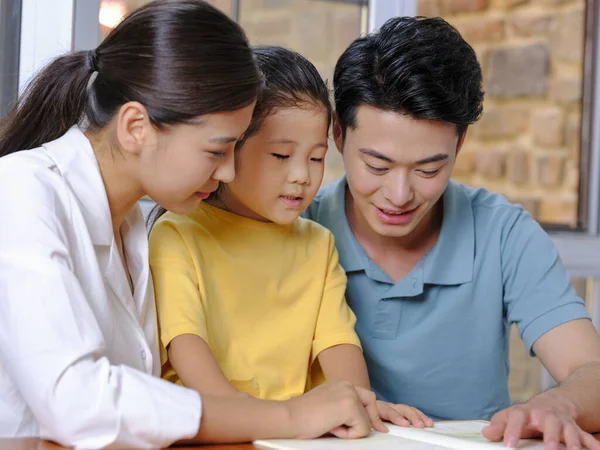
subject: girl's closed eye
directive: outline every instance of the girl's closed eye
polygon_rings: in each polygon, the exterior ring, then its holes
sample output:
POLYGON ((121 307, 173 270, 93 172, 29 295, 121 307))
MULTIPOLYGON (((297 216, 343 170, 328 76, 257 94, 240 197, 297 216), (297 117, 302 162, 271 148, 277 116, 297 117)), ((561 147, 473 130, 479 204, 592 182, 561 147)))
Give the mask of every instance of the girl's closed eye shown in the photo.
POLYGON ((223 158, 228 153, 225 151, 218 151, 214 150, 216 151, 209 151, 210 154, 217 158, 223 158))
POLYGON ((315 157, 311 158, 311 161, 318 163, 322 163, 324 162, 324 158, 320 158, 315 157))
POLYGON ((276 153, 272 153, 272 156, 279 160, 284 160, 289 158, 289 155, 285 155, 276 153))

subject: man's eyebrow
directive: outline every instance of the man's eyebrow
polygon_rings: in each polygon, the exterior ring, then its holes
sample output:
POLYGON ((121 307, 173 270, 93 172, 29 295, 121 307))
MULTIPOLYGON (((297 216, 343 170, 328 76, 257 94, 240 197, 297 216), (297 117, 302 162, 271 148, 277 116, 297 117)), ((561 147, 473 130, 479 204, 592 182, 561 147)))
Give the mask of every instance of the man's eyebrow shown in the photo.
POLYGON ((360 148, 359 151, 364 154, 381 160, 390 163, 394 163, 394 160, 372 148, 360 148))
POLYGON ((415 163, 417 165, 421 165, 429 163, 447 160, 449 156, 448 154, 439 153, 434 155, 420 160, 415 163))

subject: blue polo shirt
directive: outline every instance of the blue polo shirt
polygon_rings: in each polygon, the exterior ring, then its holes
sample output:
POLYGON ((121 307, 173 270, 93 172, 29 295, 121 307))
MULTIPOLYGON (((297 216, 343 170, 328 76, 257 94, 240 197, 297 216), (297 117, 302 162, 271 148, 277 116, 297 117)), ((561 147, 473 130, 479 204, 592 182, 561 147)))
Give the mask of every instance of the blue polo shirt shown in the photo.
POLYGON ((396 284, 368 257, 351 232, 345 212, 346 178, 321 189, 305 215, 330 229, 335 237, 341 263, 348 275, 347 300, 357 317, 356 330, 361 340, 373 389, 382 400, 415 406, 435 420, 488 418, 511 404, 508 388, 508 357, 510 324, 516 323, 521 337, 533 356, 532 346, 544 333, 567 321, 589 317, 583 302, 575 293, 567 273, 551 240, 539 225, 522 207, 511 204, 499 195, 451 182, 443 195, 444 213, 441 231, 437 243, 403 279, 396 284))

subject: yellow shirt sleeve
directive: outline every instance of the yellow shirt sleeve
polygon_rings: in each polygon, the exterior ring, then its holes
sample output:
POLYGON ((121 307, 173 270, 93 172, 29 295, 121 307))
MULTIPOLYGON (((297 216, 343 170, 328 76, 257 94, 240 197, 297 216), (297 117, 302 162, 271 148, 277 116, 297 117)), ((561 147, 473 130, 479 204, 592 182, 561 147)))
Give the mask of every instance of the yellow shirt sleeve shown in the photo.
POLYGON ((345 273, 339 262, 338 252, 335 248, 333 236, 328 232, 329 260, 323 294, 317 320, 312 348, 312 364, 322 350, 341 344, 351 344, 362 348, 355 330, 356 317, 346 302, 345 295, 347 280, 345 273))
POLYGON ((201 294, 202 288, 197 269, 185 240, 176 224, 167 220, 162 220, 155 225, 151 233, 149 246, 150 264, 153 278, 161 342, 165 349, 175 337, 184 334, 194 334, 208 342, 206 316, 201 294))

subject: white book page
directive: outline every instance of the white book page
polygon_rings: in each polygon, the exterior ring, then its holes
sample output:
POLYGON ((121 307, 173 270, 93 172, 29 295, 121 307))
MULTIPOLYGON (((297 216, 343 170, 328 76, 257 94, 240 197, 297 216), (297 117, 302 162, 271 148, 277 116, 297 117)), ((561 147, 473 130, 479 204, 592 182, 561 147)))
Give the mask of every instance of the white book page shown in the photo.
MULTIPOLYGON (((390 434, 442 446, 458 450, 492 450, 507 449, 502 442, 491 442, 484 437, 481 432, 484 427, 488 425, 488 421, 471 420, 473 421, 449 421, 435 422, 433 428, 420 429, 411 427, 406 428, 395 426, 390 424, 386 424, 390 430, 390 434)), ((516 448, 520 449, 537 450, 544 450, 544 443, 540 440, 529 440, 521 439, 516 448)), ((561 445, 558 449, 564 449, 565 447, 561 445)))
POLYGON ((332 437, 328 437, 312 440, 263 440, 255 441, 254 445, 258 447, 279 450, 370 450, 448 450, 448 448, 391 435, 376 432, 372 432, 368 437, 360 439, 348 440, 332 437))

